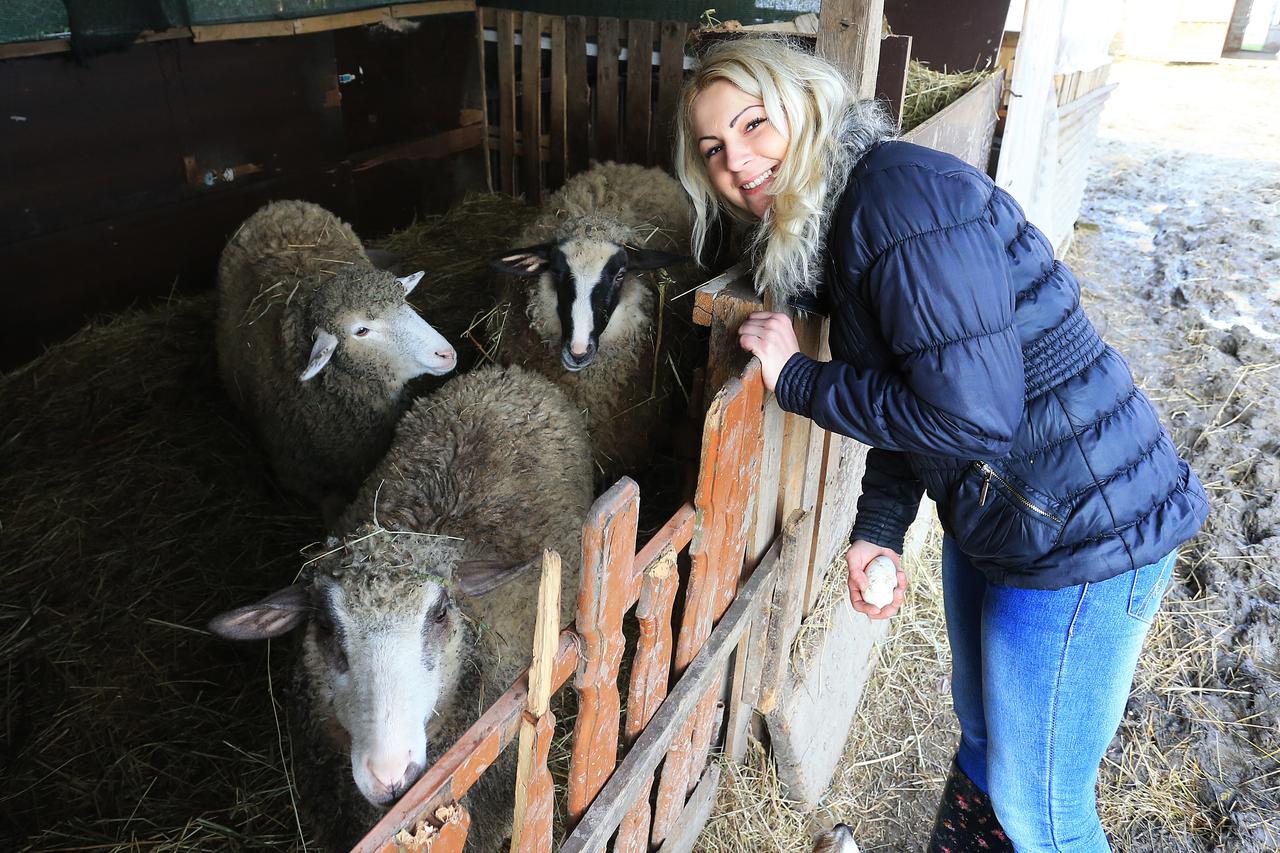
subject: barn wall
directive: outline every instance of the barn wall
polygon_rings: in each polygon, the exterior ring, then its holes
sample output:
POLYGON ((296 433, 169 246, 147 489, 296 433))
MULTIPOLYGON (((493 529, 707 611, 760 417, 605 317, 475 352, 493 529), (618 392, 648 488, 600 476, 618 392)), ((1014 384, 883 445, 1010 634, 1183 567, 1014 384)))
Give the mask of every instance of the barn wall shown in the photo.
POLYGON ((291 37, 198 43, 183 39, 140 44, 78 63, 67 54, 0 60, 0 271, 0 297, 10 317, 22 317, 0 341, 0 369, 12 368, 80 326, 87 316, 179 291, 210 287, 218 253, 235 226, 268 199, 299 196, 329 206, 367 235, 407 224, 417 214, 442 210, 465 189, 483 186, 474 14, 426 18, 416 31, 401 34, 367 26, 291 37))

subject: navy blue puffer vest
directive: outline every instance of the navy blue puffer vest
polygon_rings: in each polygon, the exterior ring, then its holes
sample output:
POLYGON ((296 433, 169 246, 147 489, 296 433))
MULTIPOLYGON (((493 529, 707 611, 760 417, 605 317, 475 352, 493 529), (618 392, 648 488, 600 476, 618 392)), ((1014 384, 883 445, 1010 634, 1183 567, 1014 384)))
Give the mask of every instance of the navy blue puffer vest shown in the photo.
POLYGON ((830 312, 832 361, 821 363, 797 353, 785 366, 776 388, 780 406, 871 446, 853 535, 898 551, 924 490, 936 501, 944 528, 991 582, 1023 587, 1055 588, 1102 580, 1155 561, 1195 534, 1208 513, 1204 489, 1174 447, 1145 395, 1135 387, 1125 360, 1101 339, 1080 306, 1079 284, 1014 200, 982 173, 949 155, 903 142, 887 142, 869 151, 854 169, 830 227, 829 262, 822 299, 830 312))

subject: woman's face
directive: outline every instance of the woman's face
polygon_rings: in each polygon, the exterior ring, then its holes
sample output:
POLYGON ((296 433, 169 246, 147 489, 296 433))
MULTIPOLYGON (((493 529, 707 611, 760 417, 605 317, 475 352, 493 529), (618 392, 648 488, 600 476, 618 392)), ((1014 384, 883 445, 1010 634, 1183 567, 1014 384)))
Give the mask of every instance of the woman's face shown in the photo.
POLYGON ((776 127, 767 117, 762 102, 727 81, 717 80, 695 97, 691 106, 693 134, 703 158, 711 181, 723 200, 760 218, 774 201, 768 190, 787 151, 788 141, 785 128, 776 127))

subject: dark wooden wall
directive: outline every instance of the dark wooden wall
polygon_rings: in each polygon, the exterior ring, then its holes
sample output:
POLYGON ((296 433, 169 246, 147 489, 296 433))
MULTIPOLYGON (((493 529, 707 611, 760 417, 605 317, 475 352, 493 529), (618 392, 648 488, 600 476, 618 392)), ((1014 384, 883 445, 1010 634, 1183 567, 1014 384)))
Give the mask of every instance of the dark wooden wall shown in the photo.
POLYGON ((80 326, 92 314, 211 285, 218 254, 233 228, 266 200, 302 197, 329 206, 369 237, 408 223, 415 215, 442 209, 465 189, 484 186, 474 15, 467 14, 425 19, 417 30, 405 34, 365 27, 291 37, 203 43, 180 40, 140 44, 78 64, 65 54, 0 61, 0 301, 10 322, 0 345, 0 370, 14 367, 80 326))

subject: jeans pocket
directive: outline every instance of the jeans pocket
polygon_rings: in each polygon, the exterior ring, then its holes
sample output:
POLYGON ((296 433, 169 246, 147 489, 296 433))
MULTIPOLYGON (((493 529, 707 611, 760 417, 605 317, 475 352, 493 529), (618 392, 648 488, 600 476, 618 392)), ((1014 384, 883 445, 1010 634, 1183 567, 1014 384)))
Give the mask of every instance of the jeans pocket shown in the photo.
POLYGON ((1133 577, 1128 606, 1128 615, 1146 624, 1150 624, 1159 608, 1160 602, 1170 579, 1177 554, 1176 550, 1157 562, 1137 568, 1132 573, 1133 577))

